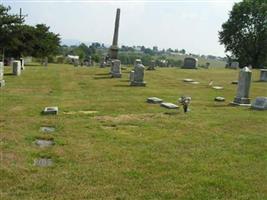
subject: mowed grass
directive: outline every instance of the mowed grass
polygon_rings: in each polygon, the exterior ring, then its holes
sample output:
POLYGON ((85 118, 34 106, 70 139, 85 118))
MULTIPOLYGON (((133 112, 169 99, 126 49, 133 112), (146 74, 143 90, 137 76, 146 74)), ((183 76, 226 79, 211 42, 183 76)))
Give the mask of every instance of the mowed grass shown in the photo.
MULTIPOLYGON (((155 71, 145 71, 146 87, 129 87, 128 77, 130 69, 123 70, 122 79, 111 79, 108 74, 109 68, 101 69, 97 67, 85 68, 75 68, 70 65, 62 65, 50 64, 47 68, 40 66, 27 66, 20 77, 8 75, 12 70, 5 68, 6 86, 1 89, 0 109, 1 151, 0 181, 1 199, 5 200, 56 199, 191 199, 205 200, 210 199, 267 199, 267 113, 263 111, 254 111, 248 108, 228 106, 228 103, 233 100, 236 93, 236 86, 230 83, 238 77, 238 70, 215 69, 185 70, 174 68, 159 68, 155 71), (176 103, 181 94, 192 96, 191 111, 185 115, 180 107, 178 112, 166 110, 158 105, 152 105, 145 102, 147 97, 154 96, 161 98, 168 102, 176 103), (40 149, 34 144, 34 140, 41 137, 53 138, 56 144, 50 148, 40 149), (42 157, 52 158, 55 164, 51 167, 41 168, 33 165, 34 159, 42 157), (60 111, 58 116, 44 116, 40 114, 45 106, 58 106, 60 111), (56 126, 56 133, 46 135, 40 132, 39 127, 46 126, 56 126), (192 78, 200 82, 200 86, 181 82, 183 78, 192 78), (207 86, 211 78, 215 85, 223 86, 224 90, 215 90, 207 86), (213 99, 217 96, 224 96, 227 100, 223 103, 216 103, 213 99), (86 114, 77 111, 98 111, 86 114)), ((253 79, 251 87, 251 99, 260 96, 267 96, 267 83, 257 82, 260 73, 253 69, 253 79)))

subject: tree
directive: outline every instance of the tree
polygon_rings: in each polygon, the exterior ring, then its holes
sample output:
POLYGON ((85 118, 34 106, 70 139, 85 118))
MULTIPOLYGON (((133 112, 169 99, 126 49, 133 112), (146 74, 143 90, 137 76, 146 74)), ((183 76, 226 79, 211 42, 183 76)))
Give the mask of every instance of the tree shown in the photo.
POLYGON ((16 30, 18 25, 22 24, 24 20, 25 19, 18 17, 20 16, 10 14, 7 12, 9 12, 11 8, 9 7, 5 7, 2 5, 0 5, 0 45, 2 52, 4 58, 5 51, 10 49, 12 46, 17 45, 18 40, 16 39, 15 35, 17 34, 16 30))
POLYGON ((232 9, 230 13, 229 18, 222 26, 222 31, 219 32, 219 37, 220 43, 225 45, 225 51, 231 53, 233 57, 236 57, 241 66, 251 65, 255 68, 263 67, 264 64, 267 64, 267 4, 266 0, 242 0, 244 1, 235 4, 232 9))
POLYGON ((59 51, 60 44, 60 40, 59 35, 49 31, 49 27, 44 24, 37 24, 35 28, 35 36, 38 40, 36 42, 34 46, 34 49, 33 56, 43 59, 46 57, 57 54, 59 51))

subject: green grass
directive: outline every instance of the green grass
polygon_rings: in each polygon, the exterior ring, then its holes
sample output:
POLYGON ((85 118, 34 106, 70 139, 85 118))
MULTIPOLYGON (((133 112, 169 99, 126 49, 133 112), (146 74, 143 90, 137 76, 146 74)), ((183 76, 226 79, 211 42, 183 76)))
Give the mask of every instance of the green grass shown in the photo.
MULTIPOLYGON (((145 71, 146 87, 129 87, 128 78, 130 69, 124 70, 122 79, 110 79, 108 75, 109 68, 75 68, 70 65, 61 65, 51 64, 47 68, 39 66, 28 66, 20 77, 5 76, 6 86, 1 89, 0 107, 1 153, 0 180, 1 200, 60 199, 193 199, 201 200, 216 199, 241 199, 267 199, 267 112, 255 111, 242 107, 232 107, 227 104, 234 99, 237 87, 230 82, 237 79, 238 71, 222 69, 198 70, 185 70, 173 68, 161 68, 154 71, 145 71), (170 115, 165 108, 145 103, 146 97, 155 96, 175 104, 181 95, 188 95, 192 96, 191 113, 183 114, 181 108, 177 114, 170 115), (52 148, 40 149, 33 144, 35 138, 52 137, 56 144, 52 148), (33 160, 40 157, 48 157, 54 159, 55 165, 46 169, 33 166, 33 160), (44 116, 40 114, 45 106, 59 106, 60 111, 58 116, 44 116), (56 131, 53 135, 45 136, 38 130, 43 125, 56 126, 56 131), (224 90, 216 91, 206 86, 211 79, 218 85, 224 86, 224 90), (181 80, 185 78, 192 78, 202 83, 198 85, 185 84, 181 80), (99 111, 91 114, 63 114, 67 111, 99 111), (223 96, 228 100, 224 103, 217 103, 212 100, 217 96, 223 96)), ((254 69, 251 90, 251 99, 260 96, 267 96, 267 83, 256 82, 259 78, 259 72, 254 69)), ((11 73, 8 67, 4 73, 11 73)))

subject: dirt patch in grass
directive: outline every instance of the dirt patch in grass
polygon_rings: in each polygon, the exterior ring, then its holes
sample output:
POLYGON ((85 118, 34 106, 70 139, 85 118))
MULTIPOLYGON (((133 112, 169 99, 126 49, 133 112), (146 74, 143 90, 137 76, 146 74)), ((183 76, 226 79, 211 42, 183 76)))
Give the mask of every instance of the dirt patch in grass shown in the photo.
POLYGON ((144 114, 126 114, 115 116, 96 116, 95 119, 100 121, 103 122, 107 122, 120 123, 134 121, 148 121, 155 117, 159 115, 159 114, 146 113, 144 114))

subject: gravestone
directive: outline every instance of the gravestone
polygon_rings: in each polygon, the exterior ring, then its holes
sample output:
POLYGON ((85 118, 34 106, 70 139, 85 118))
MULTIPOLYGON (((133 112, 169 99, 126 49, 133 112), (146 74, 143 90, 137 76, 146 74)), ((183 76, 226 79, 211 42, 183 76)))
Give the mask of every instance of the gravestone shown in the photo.
POLYGON ((49 167, 53 165, 53 163, 52 159, 48 158, 38 158, 40 159, 35 159, 34 162, 34 166, 45 167, 49 167))
POLYGON ((225 98, 223 97, 218 96, 217 98, 216 96, 214 100, 220 102, 224 102, 225 100, 225 98))
POLYGON ((138 64, 142 64, 142 63, 141 59, 135 59, 134 63, 134 67, 138 65, 138 64))
POLYGON ((13 63, 13 75, 19 76, 21 73, 21 62, 17 60, 14 60, 13 63))
POLYGON ((4 74, 4 66, 3 62, 0 62, 0 88, 4 86, 5 85, 4 74))
POLYGON ((239 67, 239 62, 233 61, 235 62, 230 63, 230 64, 229 68, 232 69, 238 69, 239 67))
POLYGON ((58 107, 45 107, 45 108, 42 113, 45 115, 57 115, 58 113, 58 107))
POLYGON ((45 57, 44 62, 44 66, 47 67, 48 65, 48 57, 45 57))
POLYGON ((118 49, 119 51, 118 45, 118 41, 119 29, 120 13, 120 9, 118 8, 116 12, 115 26, 114 31, 112 46, 111 45, 109 52, 111 60, 112 59, 118 59, 118 49))
POLYGON ((25 68, 25 62, 23 58, 20 59, 21 65, 21 70, 24 70, 25 68))
POLYGON ((162 99, 155 97, 150 97, 148 98, 147 99, 147 103, 158 104, 158 103, 162 103, 164 101, 162 99))
POLYGON ((193 79, 185 78, 187 79, 183 79, 183 82, 194 82, 194 80, 193 79))
POLYGON ((121 73, 121 61, 117 59, 113 59, 115 60, 112 60, 112 63, 111 70, 112 68, 111 73, 111 77, 116 78, 121 78, 122 74, 121 73))
POLYGON ((40 131, 44 133, 51 133, 55 131, 55 127, 45 126, 41 127, 40 126, 40 131))
POLYGON ((164 102, 159 105, 168 109, 177 109, 180 107, 172 103, 164 102))
POLYGON ((55 143, 53 140, 37 139, 36 138, 35 144, 41 148, 45 148, 53 146, 55 143))
POLYGON ((133 80, 134 81, 131 81, 130 85, 133 86, 146 86, 146 82, 144 82, 144 72, 145 68, 144 65, 140 64, 137 64, 135 67, 134 71, 133 80))
POLYGON ((130 78, 130 82, 133 82, 134 80, 134 73, 133 69, 130 73, 129 80, 130 78))
POLYGON ((249 92, 250 88, 252 72, 251 71, 248 67, 244 67, 244 68, 240 70, 239 75, 238 83, 237 88, 237 93, 235 98, 233 102, 231 103, 234 105, 239 105, 250 106, 249 92))
POLYGON ((260 72, 260 81, 265 82, 267 82, 267 69, 261 69, 260 72))
POLYGON ((149 68, 148 66, 147 70, 155 70, 156 64, 156 63, 153 59, 150 63, 149 68))
POLYGON ((184 60, 184 64, 182 68, 185 69, 196 69, 198 65, 198 59, 190 57, 186 57, 184 60))
POLYGON ((255 110, 267 110, 267 97, 257 97, 253 103, 252 102, 251 108, 255 110))

